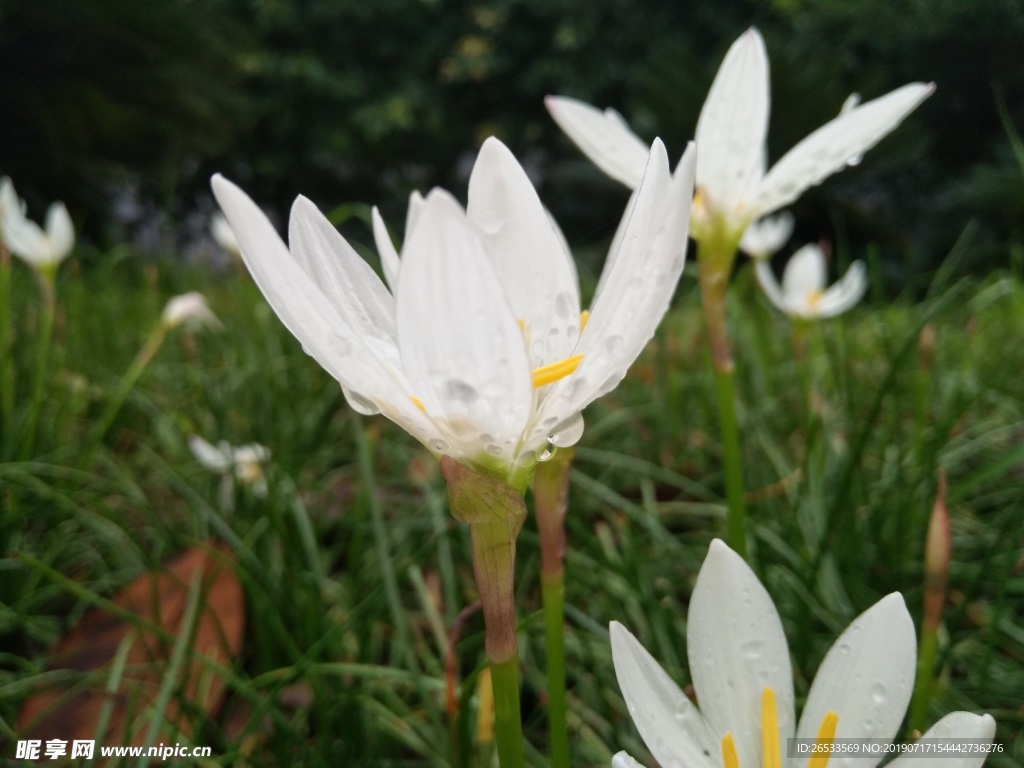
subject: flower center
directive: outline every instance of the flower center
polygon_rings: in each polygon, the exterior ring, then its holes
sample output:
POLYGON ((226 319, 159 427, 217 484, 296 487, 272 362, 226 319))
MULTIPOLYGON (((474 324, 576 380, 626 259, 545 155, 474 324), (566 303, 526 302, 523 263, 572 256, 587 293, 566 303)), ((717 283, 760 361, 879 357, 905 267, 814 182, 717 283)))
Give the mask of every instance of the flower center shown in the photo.
MULTIPOLYGON (((580 353, 556 362, 541 366, 532 371, 532 384, 535 389, 551 384, 573 373, 578 367, 585 354, 580 353)), ((583 310, 580 315, 580 331, 582 332, 586 325, 590 315, 589 310, 583 310)), ((426 413, 426 408, 420 399, 415 396, 409 396, 412 403, 422 412, 426 413)), ((524 338, 528 338, 528 330, 525 321, 518 319, 519 326, 524 338)))
MULTIPOLYGON (((766 687, 763 692, 762 701, 762 768, 781 768, 782 764, 776 708, 775 695, 771 688, 766 687)), ((829 711, 824 716, 818 730, 812 756, 808 762, 807 768, 826 768, 830 754, 830 746, 834 738, 839 717, 835 712, 829 711)), ((727 732, 721 743, 724 768, 740 768, 739 758, 731 732, 727 732)))
POLYGON ((806 295, 806 300, 808 307, 812 309, 816 308, 821 299, 824 294, 824 290, 819 289, 808 291, 806 295))

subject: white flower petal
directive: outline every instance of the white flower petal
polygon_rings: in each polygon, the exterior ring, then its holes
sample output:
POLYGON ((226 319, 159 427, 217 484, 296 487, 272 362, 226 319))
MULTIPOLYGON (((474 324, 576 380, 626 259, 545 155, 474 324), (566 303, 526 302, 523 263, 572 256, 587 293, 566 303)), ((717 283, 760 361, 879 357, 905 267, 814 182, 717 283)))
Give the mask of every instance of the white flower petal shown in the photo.
POLYGON ((866 274, 866 268, 863 262, 858 260, 852 264, 842 279, 826 291, 815 307, 817 316, 821 318, 834 317, 847 311, 858 303, 866 293, 868 286, 866 274))
POLYGON ((558 96, 547 96, 544 103, 556 123, 603 172, 632 189, 638 187, 643 179, 649 153, 648 148, 628 127, 620 115, 612 109, 603 112, 592 106, 573 98, 558 96))
POLYGON ((400 267, 400 258, 377 206, 372 207, 372 225, 373 235, 380 260, 384 277, 392 294, 396 294, 399 279, 400 267))
POLYGON ((757 260, 754 264, 755 274, 759 284, 763 290, 766 296, 773 305, 781 311, 788 314, 791 312, 790 307, 777 281, 769 263, 765 260, 757 260))
POLYGON ((789 204, 804 191, 846 166, 847 162, 868 150, 890 132, 926 98, 935 91, 934 84, 911 83, 901 87, 883 96, 843 113, 802 140, 773 166, 757 187, 751 204, 758 215, 764 215, 789 204))
POLYGON ((0 179, 0 226, 6 220, 14 218, 23 218, 25 209, 24 204, 18 197, 10 178, 5 176, 0 179))
POLYGON ((554 384, 539 407, 534 429, 526 438, 526 445, 533 446, 542 443, 552 428, 616 386, 649 340, 668 307, 685 263, 695 161, 693 148, 688 150, 675 173, 670 177, 666 152, 660 140, 655 140, 646 172, 624 235, 619 254, 615 256, 607 279, 574 352, 584 356, 575 372, 554 384))
POLYGON ((33 221, 23 216, 10 216, 5 220, 2 232, 4 243, 11 252, 32 266, 42 266, 51 262, 49 242, 42 229, 33 221))
POLYGON ((210 309, 204 295, 193 291, 170 298, 167 303, 161 315, 161 321, 168 330, 183 326, 190 328, 206 327, 214 329, 221 329, 222 323, 210 309))
POLYGON ((645 767, 625 752, 624 751, 620 751, 613 756, 611 763, 611 768, 643 768, 645 767))
POLYGON ((765 259, 780 250, 786 243, 792 234, 794 226, 794 218, 789 212, 783 212, 776 215, 763 218, 750 224, 744 232, 738 247, 750 256, 756 259, 765 259))
POLYGON ((225 217, 218 212, 213 214, 210 221, 210 231, 214 239, 220 247, 229 252, 235 254, 239 253, 238 242, 233 230, 225 217))
POLYGON ((741 766, 761 766, 762 697, 765 688, 772 688, 775 696, 780 746, 793 735, 795 722, 792 677, 788 649, 780 618, 768 593, 743 559, 719 540, 714 540, 700 570, 690 603, 687 624, 687 644, 690 672, 701 711, 715 734, 722 738, 727 731, 732 733, 741 766))
POLYGON ((335 309, 365 341, 372 341, 371 349, 381 360, 394 364, 398 369, 395 324, 395 301, 374 270, 362 259, 311 201, 300 195, 293 204, 289 225, 289 242, 292 256, 324 294, 335 309))
POLYGON ((267 218, 246 194, 234 184, 218 174, 213 177, 211 184, 216 198, 238 238, 242 256, 255 281, 283 323, 325 370, 345 386, 363 391, 384 378, 375 360, 369 357, 357 336, 315 283, 292 256, 267 218))
POLYGON ((693 768, 713 768, 718 762, 718 743, 701 714, 694 705, 632 634, 618 622, 613 621, 610 625, 611 644, 617 680, 636 728, 653 756, 662 766, 683 765, 693 768))
POLYGON ((63 203, 55 202, 48 208, 46 220, 46 232, 50 242, 51 252, 54 261, 61 261, 71 252, 75 239, 73 223, 67 210, 63 203))
POLYGON ((697 123, 695 141, 699 148, 696 181, 710 208, 725 213, 731 213, 760 179, 763 167, 770 98, 768 61, 763 40, 756 29, 750 28, 729 49, 710 89, 697 123))
POLYGON ((228 452, 220 450, 198 435, 191 435, 188 441, 190 451, 201 466, 208 470, 219 473, 228 472, 232 463, 231 458, 228 452))
POLYGON ((495 458, 510 461, 533 407, 532 379, 520 329, 506 299, 500 282, 458 203, 446 191, 434 190, 426 197, 424 209, 403 249, 402 277, 397 298, 397 319, 401 360, 413 394, 420 399, 432 419, 447 436, 452 445, 434 449, 439 453, 475 460, 485 450, 495 458))
POLYGON ((242 256, 254 279, 278 316, 307 352, 351 394, 374 404, 383 414, 397 423, 426 445, 431 445, 437 438, 438 430, 419 410, 410 398, 399 371, 385 369, 380 362, 380 347, 373 354, 363 338, 352 326, 345 315, 333 306, 320 288, 287 249, 265 215, 242 190, 219 174, 213 177, 211 184, 216 198, 238 238, 242 256))
MULTIPOLYGON (((862 614, 839 637, 824 659, 812 684, 797 732, 798 738, 814 738, 825 714, 831 710, 839 715, 835 738, 866 738, 890 740, 896 735, 910 699, 915 674, 916 644, 914 625, 900 593, 891 593, 862 614)), ((873 768, 881 758, 867 761, 863 755, 846 758, 834 754, 829 761, 829 768, 873 768)))
POLYGON ((580 336, 580 309, 578 289, 573 272, 569 269, 563 245, 529 179, 517 160, 504 144, 492 137, 485 141, 479 153, 469 181, 467 216, 493 265, 515 317, 524 324, 531 369, 567 358, 580 336))
MULTIPOLYGON (((977 715, 963 711, 957 711, 944 716, 923 735, 922 739, 983 740, 991 743, 995 735, 996 722, 989 714, 977 715)), ((987 756, 983 753, 977 754, 964 753, 962 757, 953 752, 932 757, 917 755, 906 755, 899 757, 888 764, 885 768, 981 768, 987 756)))
POLYGON ((413 190, 410 194, 407 212, 404 237, 408 240, 419 218, 424 206, 424 198, 417 190, 413 190))
POLYGON ((800 300, 801 305, 807 296, 821 292, 827 284, 827 269, 825 256, 816 244, 808 244, 799 249, 789 260, 783 270, 782 283, 782 292, 789 301, 800 300))
POLYGON ((594 295, 592 302, 592 306, 596 304, 612 271, 614 262, 621 250, 622 239, 625 234, 627 226, 632 215, 639 187, 632 191, 611 242, 594 295))

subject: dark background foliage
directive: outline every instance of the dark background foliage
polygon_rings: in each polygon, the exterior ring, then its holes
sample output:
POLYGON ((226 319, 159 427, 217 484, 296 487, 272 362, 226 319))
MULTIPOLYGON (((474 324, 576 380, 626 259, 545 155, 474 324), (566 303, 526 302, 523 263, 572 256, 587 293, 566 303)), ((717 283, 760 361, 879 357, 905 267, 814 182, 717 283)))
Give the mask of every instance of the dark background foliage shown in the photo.
POLYGON ((854 167, 807 194, 795 205, 799 238, 832 240, 849 259, 873 245, 894 284, 928 276, 973 220, 959 269, 989 269, 1024 260, 1024 170, 1013 150, 1011 125, 1024 126, 1024 6, 1019 0, 691 0, 685 3, 626 0, 378 0, 73 0, 6 0, 0 4, 0 171, 11 176, 37 216, 48 199, 65 199, 88 239, 101 246, 133 238, 159 220, 161 248, 172 249, 191 234, 180 226, 191 213, 212 209, 206 181, 219 170, 240 182, 261 204, 283 216, 299 191, 327 210, 349 200, 378 204, 397 226, 409 191, 442 184, 461 195, 476 146, 489 134, 499 135, 525 163, 573 243, 610 237, 626 191, 599 174, 560 133, 541 106, 544 94, 559 93, 618 108, 645 139, 661 135, 676 156, 692 133, 707 88, 729 43, 751 23, 766 37, 772 68, 771 160, 836 113, 850 91, 872 98, 911 80, 935 80, 939 90, 902 127, 854 167))

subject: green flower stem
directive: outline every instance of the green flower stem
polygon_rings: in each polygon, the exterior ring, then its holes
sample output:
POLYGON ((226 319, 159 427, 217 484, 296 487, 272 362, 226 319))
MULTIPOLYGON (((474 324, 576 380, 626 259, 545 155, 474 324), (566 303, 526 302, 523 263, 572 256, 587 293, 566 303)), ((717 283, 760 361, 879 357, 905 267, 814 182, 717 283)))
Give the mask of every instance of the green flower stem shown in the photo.
POLYGON ((82 455, 83 461, 88 461, 106 434, 116 416, 139 378, 161 347, 169 328, 161 321, 156 325, 123 375, 113 396, 99 419, 88 440, 86 449, 82 455))
POLYGON ((569 477, 574 451, 570 448, 558 450, 550 460, 537 465, 533 486, 534 504, 541 545, 541 578, 545 626, 550 748, 550 763, 553 768, 567 768, 570 764, 567 713, 564 622, 564 559, 566 538, 564 524, 568 498, 569 477))
POLYGON ((938 634, 936 629, 923 629, 919 643, 918 652, 917 669, 908 725, 911 735, 914 731, 923 732, 928 720, 928 707, 931 696, 934 680, 936 659, 938 647, 938 634))
POLYGON ((22 443, 21 457, 24 461, 32 457, 45 381, 47 376, 47 367, 52 337, 56 305, 55 283, 56 279, 55 269, 38 272, 39 279, 41 307, 40 322, 35 346, 36 356, 29 415, 22 443))
POLYGON ((11 274, 12 260, 9 252, 4 245, 0 242, 0 422, 3 426, 2 436, 5 441, 9 440, 13 422, 15 377, 12 344, 13 334, 11 304, 11 274))
POLYGON ((495 733, 501 768, 523 768, 524 750, 519 698, 518 647, 514 599, 514 577, 515 543, 527 513, 523 495, 524 488, 517 488, 479 468, 470 468, 446 456, 441 458, 441 470, 447 482, 450 508, 454 517, 470 526, 474 572, 485 622, 485 647, 491 669, 495 709, 495 733))
POLYGON ((747 557, 746 540, 746 511, 743 488, 741 455, 736 415, 733 377, 734 368, 726 321, 726 298, 729 279, 736 252, 736 241, 702 242, 698 261, 701 298, 717 389, 728 511, 728 538, 731 548, 743 557, 747 557))

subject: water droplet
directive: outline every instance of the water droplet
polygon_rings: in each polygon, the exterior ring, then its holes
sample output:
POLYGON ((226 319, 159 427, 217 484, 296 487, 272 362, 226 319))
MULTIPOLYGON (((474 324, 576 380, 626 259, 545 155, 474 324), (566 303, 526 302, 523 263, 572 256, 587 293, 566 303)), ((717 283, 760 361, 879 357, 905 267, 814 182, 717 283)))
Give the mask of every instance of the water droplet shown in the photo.
POLYGON ((448 448, 448 444, 444 441, 439 439, 431 440, 431 446, 433 450, 439 452, 439 453, 444 451, 448 448))
POLYGON ((876 704, 882 704, 886 701, 887 695, 887 689, 880 681, 871 688, 871 695, 876 704))
POLYGON ((550 459, 555 455, 556 447, 552 446, 548 446, 543 450, 537 458, 538 462, 542 462, 546 461, 550 459))
POLYGON ((494 443, 487 445, 485 449, 487 453, 493 456, 500 456, 502 453, 502 449, 500 445, 494 443))
POLYGON ((497 209, 489 208, 482 211, 475 218, 477 224, 482 231, 487 234, 496 234, 502 227, 505 219, 497 209))
POLYGON ((741 644, 740 649, 743 656, 748 659, 756 659, 760 657, 764 649, 764 644, 758 640, 751 640, 741 644))
POLYGON ((556 447, 568 447, 573 445, 578 442, 584 431, 584 421, 581 413, 576 413, 568 419, 564 421, 555 428, 549 438, 550 442, 556 447))
POLYGON ((616 353, 623 345, 623 338, 618 335, 612 335, 605 338, 604 343, 606 351, 610 354, 616 353))
POLYGON ((557 317, 564 319, 574 318, 578 313, 578 307, 574 307, 573 297, 570 293, 563 291, 556 295, 554 301, 554 310, 557 317))
POLYGON ((481 433, 479 436, 479 441, 485 444, 489 443, 493 443, 497 440, 494 436, 488 433, 481 433))
POLYGON ((581 395, 587 384, 586 378, 574 375, 572 378, 567 390, 567 396, 574 399, 581 395))
POLYGON ((444 395, 447 399, 468 404, 476 400, 478 396, 476 389, 471 385, 459 379, 449 379, 443 386, 444 395))
POLYGON ((844 655, 848 655, 851 651, 850 645, 846 643, 841 643, 838 648, 840 653, 844 655))
POLYGON ((536 451, 528 450, 519 455, 518 459, 518 463, 523 466, 529 466, 535 462, 537 458, 537 454, 536 451))
POLYGON ((530 350, 531 356, 539 360, 543 360, 547 349, 547 345, 544 339, 535 339, 530 346, 530 350))
POLYGON ((380 409, 367 397, 342 386, 342 391, 350 407, 356 412, 362 415, 371 416, 380 413, 380 409))

